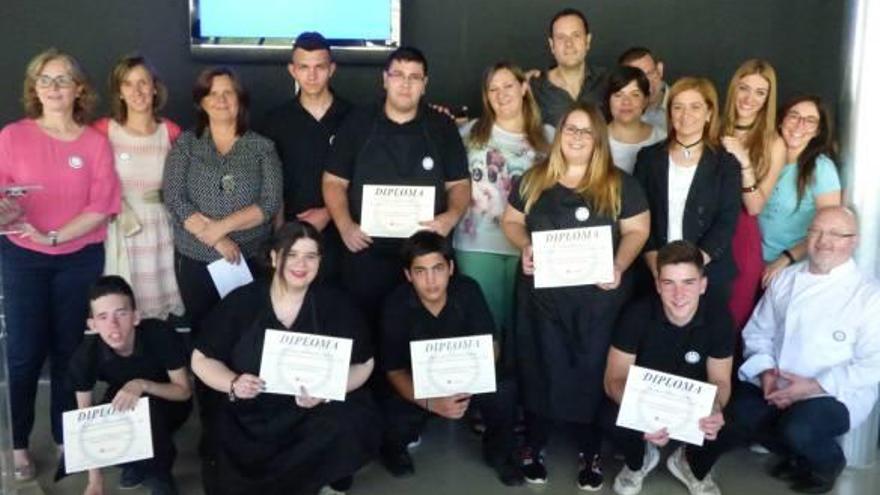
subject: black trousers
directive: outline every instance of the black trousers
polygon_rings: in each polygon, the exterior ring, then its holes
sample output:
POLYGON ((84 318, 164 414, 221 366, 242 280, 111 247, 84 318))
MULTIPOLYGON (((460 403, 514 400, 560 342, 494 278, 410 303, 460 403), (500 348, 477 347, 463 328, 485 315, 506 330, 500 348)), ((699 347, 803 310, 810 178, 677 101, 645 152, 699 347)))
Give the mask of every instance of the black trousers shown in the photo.
MULTIPOLYGON (((601 415, 603 428, 609 432, 615 449, 624 455, 626 466, 636 472, 642 467, 646 446, 643 432, 616 426, 616 420, 620 407, 609 400, 603 407, 601 415)), ((699 479, 703 479, 709 472, 722 452, 717 441, 710 441, 706 440, 702 447, 689 444, 685 446, 685 456, 695 476, 699 479)))
MULTIPOLYGON (((515 382, 508 380, 499 380, 496 393, 474 395, 471 399, 471 405, 479 409, 486 427, 484 435, 484 456, 490 464, 496 465, 507 459, 513 452, 516 446, 514 430, 516 415, 516 391, 515 382)), ((429 419, 433 414, 393 393, 382 402, 386 421, 383 450, 387 453, 401 453, 407 448, 407 444, 418 437, 429 419)))
POLYGON ((346 249, 343 255, 341 275, 343 286, 351 295, 364 313, 373 333, 374 337, 378 337, 381 309, 386 296, 405 280, 399 254, 389 248, 370 247, 354 254, 346 249))
POLYGON ((603 435, 602 430, 598 422, 584 423, 565 422, 551 419, 526 411, 525 415, 526 431, 526 446, 536 453, 541 451, 548 442, 551 428, 555 424, 562 424, 573 436, 577 444, 580 453, 588 460, 600 452, 603 435))
MULTIPOLYGON (((137 462, 147 475, 154 476, 164 480, 170 480, 173 466, 177 452, 172 436, 179 430, 186 421, 192 408, 192 401, 179 402, 169 401, 151 396, 149 401, 151 430, 154 454, 153 458, 137 462)), ((112 398, 104 402, 109 402, 112 398)))

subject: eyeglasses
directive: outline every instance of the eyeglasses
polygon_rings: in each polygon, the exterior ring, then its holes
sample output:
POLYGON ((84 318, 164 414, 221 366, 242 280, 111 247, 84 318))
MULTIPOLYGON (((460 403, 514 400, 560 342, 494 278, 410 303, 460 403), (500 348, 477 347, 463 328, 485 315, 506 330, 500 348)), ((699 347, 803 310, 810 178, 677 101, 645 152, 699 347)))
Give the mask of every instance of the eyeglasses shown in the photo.
POLYGON ((812 116, 802 116, 796 112, 790 112, 785 115, 784 120, 791 126, 795 127, 803 123, 806 128, 811 129, 816 129, 820 123, 820 119, 816 117, 812 116))
POLYGON ((570 124, 566 124, 562 129, 563 133, 571 137, 576 137, 586 139, 591 139, 594 137, 592 128, 580 128, 570 124))
POLYGON ((405 82, 411 84, 422 84, 426 80, 426 76, 421 74, 406 74, 401 71, 393 71, 391 72, 386 72, 387 77, 396 84, 400 84, 405 82))
POLYGON ((72 88, 76 83, 74 79, 71 76, 62 74, 54 77, 46 75, 41 75, 36 78, 35 83, 37 87, 45 89, 54 86, 61 88, 72 88))
POLYGON ((815 238, 826 237, 833 241, 841 241, 845 239, 851 238, 856 236, 858 234, 852 233, 843 233, 831 230, 832 231, 825 231, 816 229, 808 228, 807 231, 807 236, 811 238, 815 238))

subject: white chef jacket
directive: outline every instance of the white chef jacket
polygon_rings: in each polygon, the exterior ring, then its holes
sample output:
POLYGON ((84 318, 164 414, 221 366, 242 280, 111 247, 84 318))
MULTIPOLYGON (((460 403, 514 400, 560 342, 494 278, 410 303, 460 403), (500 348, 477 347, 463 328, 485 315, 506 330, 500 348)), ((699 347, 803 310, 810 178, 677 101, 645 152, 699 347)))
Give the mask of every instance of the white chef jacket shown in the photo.
POLYGON ((816 275, 808 272, 808 261, 787 268, 776 277, 760 301, 743 331, 745 361, 739 369, 739 379, 760 385, 760 373, 773 367, 817 380, 826 393, 846 405, 850 418, 850 428, 855 428, 867 417, 877 399, 880 379, 880 284, 862 274, 851 259, 825 275, 816 275))

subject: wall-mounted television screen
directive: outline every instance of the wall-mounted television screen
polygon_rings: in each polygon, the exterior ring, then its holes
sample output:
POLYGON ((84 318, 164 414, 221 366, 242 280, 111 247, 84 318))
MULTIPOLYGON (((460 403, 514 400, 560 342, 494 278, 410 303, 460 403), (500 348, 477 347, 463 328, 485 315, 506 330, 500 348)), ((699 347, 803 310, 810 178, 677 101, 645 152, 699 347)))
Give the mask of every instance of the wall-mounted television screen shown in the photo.
POLYGON ((298 34, 304 31, 318 31, 330 41, 337 61, 355 63, 370 63, 382 61, 387 52, 400 46, 400 0, 190 0, 191 53, 198 58, 233 61, 274 60, 288 57, 291 45, 298 34))

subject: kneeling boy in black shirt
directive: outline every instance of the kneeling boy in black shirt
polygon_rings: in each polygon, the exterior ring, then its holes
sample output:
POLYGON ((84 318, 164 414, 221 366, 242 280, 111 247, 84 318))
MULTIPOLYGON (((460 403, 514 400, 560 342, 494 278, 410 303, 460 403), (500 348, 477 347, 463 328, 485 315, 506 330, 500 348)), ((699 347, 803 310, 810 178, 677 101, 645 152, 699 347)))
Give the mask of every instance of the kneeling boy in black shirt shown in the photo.
MULTIPOLYGON (((70 360, 69 373, 79 409, 93 406, 93 388, 98 380, 106 382, 108 387, 101 403, 112 403, 115 408, 121 410, 133 409, 141 396, 149 396, 150 413, 154 458, 124 465, 119 488, 133 488, 142 482, 150 487, 153 495, 177 493, 171 473, 176 451, 172 438, 173 433, 183 425, 191 409, 191 388, 186 369, 187 357, 183 345, 172 328, 162 321, 154 319, 141 320, 135 305, 132 289, 125 280, 117 276, 103 276, 94 284, 89 294, 90 314, 86 324, 93 333, 86 336, 70 360)), ((89 470, 89 480, 85 494, 103 494, 103 478, 100 470, 89 470)))
MULTIPOLYGON (((605 377, 605 392, 618 406, 621 402, 630 364, 714 384, 718 387, 712 414, 699 420, 706 441, 702 447, 690 445, 680 447, 667 460, 667 466, 671 473, 688 487, 690 494, 720 495, 720 491, 714 482, 709 471, 717 457, 718 445, 716 440, 724 423, 722 411, 730 396, 734 333, 729 310, 711 297, 701 297, 707 290, 703 253, 694 245, 686 241, 673 241, 659 250, 657 258, 658 274, 655 280, 657 295, 650 295, 631 304, 623 311, 609 351, 605 377)), ((637 431, 614 426, 615 443, 624 453, 625 465, 615 479, 613 489, 619 495, 635 495, 641 491, 643 479, 659 462, 659 451, 670 439, 665 428, 657 432, 643 434, 637 431)), ((605 422, 613 424, 617 410, 616 406, 607 412, 605 422)))
POLYGON ((395 477, 414 473, 412 460, 407 451, 407 444, 417 438, 425 423, 432 414, 449 419, 461 419, 472 402, 479 408, 486 425, 484 440, 484 458, 496 471, 503 484, 520 485, 524 479, 512 457, 515 446, 514 430, 515 410, 514 386, 512 382, 498 378, 496 393, 476 395, 461 394, 426 400, 415 400, 409 347, 410 341, 487 334, 493 334, 494 324, 486 301, 477 283, 466 276, 452 277, 454 266, 451 249, 446 239, 435 232, 422 231, 415 234, 405 242, 403 249, 404 272, 408 282, 401 285, 387 298, 382 317, 381 348, 380 362, 393 391, 384 403, 384 410, 388 424, 382 454, 385 465, 395 477))

